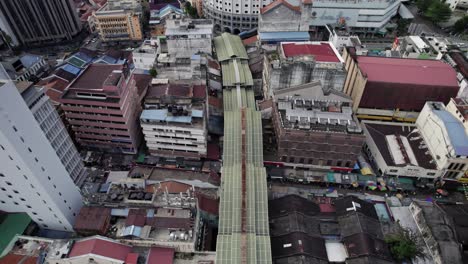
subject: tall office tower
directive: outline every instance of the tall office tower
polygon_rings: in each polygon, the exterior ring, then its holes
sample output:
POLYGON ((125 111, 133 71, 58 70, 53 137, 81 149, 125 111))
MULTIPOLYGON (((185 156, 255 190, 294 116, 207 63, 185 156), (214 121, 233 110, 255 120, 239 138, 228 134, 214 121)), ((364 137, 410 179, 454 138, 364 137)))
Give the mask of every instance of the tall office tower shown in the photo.
POLYGON ((258 17, 261 9, 274 1, 271 0, 220 0, 222 1, 214 0, 203 0, 203 13, 205 17, 214 20, 215 31, 224 31, 236 34, 257 27, 258 23, 258 17))
MULTIPOLYGON (((79 191, 43 130, 31 111, 30 107, 35 108, 34 101, 27 104, 20 94, 22 88, 17 88, 11 80, 0 80, 0 165, 0 210, 10 212, 26 212, 37 223, 43 228, 71 232, 75 217, 78 213, 82 205, 82 198, 79 191)), ((38 109, 38 115, 43 115, 42 111, 38 109)), ((41 99, 35 103, 40 103, 41 99)))
POLYGON ((82 26, 79 20, 73 4, 72 0, 2 0, 0 3, 0 29, 7 35, 11 37, 12 45, 16 46, 20 45, 29 46, 51 43, 55 43, 66 40, 70 40, 81 31, 82 26))
POLYGON ((34 117, 57 154, 70 176, 77 186, 81 186, 86 178, 87 173, 81 158, 73 142, 59 116, 49 99, 44 93, 43 89, 32 86, 29 86, 24 89, 21 94, 24 100, 32 112, 34 117))
POLYGON ((139 118, 141 111, 136 85, 134 80, 131 76, 129 66, 123 65, 90 64, 82 73, 65 91, 61 99, 62 108, 65 112, 66 118, 69 124, 72 125, 76 141, 83 147, 107 152, 136 153, 141 140, 141 129, 139 125, 139 118))

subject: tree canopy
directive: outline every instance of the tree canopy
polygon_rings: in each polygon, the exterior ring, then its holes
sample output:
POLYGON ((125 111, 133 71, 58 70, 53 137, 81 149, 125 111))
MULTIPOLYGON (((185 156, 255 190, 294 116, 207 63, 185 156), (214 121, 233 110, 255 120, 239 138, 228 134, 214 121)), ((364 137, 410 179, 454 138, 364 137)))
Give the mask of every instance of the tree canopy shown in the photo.
POLYGON ((188 15, 192 18, 197 18, 198 16, 197 10, 196 8, 192 6, 190 2, 186 2, 185 5, 185 10, 188 15))
POLYGON ((394 259, 398 261, 409 260, 415 257, 423 255, 423 251, 420 245, 420 241, 419 237, 409 230, 401 228, 400 232, 393 234, 387 235, 385 238, 385 242, 389 245, 391 253, 394 259))
POLYGON ((155 68, 154 67, 150 69, 149 73, 154 79, 157 75, 157 72, 155 68))
POLYGON ((456 21, 453 27, 454 32, 458 33, 467 32, 468 32, 468 15, 465 15, 465 16, 456 21))
POLYGON ((416 4, 418 8, 423 14, 425 17, 429 18, 432 22, 437 23, 444 22, 451 18, 452 11, 449 6, 449 5, 439 0, 417 0, 416 4))

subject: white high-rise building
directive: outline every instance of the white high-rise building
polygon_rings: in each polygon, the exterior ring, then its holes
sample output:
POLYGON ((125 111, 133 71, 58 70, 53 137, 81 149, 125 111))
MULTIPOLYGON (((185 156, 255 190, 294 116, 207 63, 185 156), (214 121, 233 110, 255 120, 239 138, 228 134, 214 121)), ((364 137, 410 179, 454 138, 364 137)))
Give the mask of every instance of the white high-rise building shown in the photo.
POLYGON ((88 176, 82 160, 73 142, 59 116, 49 99, 44 93, 42 88, 30 86, 21 91, 21 95, 33 114, 34 117, 44 133, 72 179, 77 186, 81 186, 86 178, 88 176))
MULTIPOLYGON (((8 80, 0 80, 0 165, 0 210, 8 212, 26 212, 37 223, 43 228, 65 231, 71 231, 76 216, 82 205, 82 198, 79 190, 75 185, 69 173, 43 130, 30 109, 34 109, 42 99, 30 102, 28 107, 20 92, 13 82, 8 80)), ((45 113, 41 111, 37 111, 39 116, 45 113)), ((50 122, 54 119, 46 118, 46 122, 50 122)), ((64 134, 58 132, 58 137, 64 134)), ((54 127, 52 123, 46 125, 54 127)))
POLYGON ((215 31, 223 31, 230 32, 235 34, 252 29, 257 27, 259 14, 262 8, 274 1, 271 0, 203 0, 203 13, 206 19, 213 19, 215 31))

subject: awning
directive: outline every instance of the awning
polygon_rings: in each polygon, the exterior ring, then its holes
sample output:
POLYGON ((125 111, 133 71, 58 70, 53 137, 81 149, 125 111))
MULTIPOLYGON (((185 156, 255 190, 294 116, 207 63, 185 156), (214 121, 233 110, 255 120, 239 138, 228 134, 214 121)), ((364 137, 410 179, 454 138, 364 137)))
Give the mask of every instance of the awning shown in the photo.
POLYGON ((400 178, 402 177, 398 178, 398 187, 404 190, 411 191, 413 191, 417 188, 415 188, 413 180, 408 178, 400 178))
POLYGON ((335 178, 334 173, 329 172, 328 174, 327 172, 327 181, 329 182, 333 182, 333 183, 335 182, 335 178))
POLYGON ((414 16, 411 12, 405 5, 401 4, 399 8, 399 10, 398 12, 401 17, 401 18, 406 19, 413 19, 414 17, 414 16))

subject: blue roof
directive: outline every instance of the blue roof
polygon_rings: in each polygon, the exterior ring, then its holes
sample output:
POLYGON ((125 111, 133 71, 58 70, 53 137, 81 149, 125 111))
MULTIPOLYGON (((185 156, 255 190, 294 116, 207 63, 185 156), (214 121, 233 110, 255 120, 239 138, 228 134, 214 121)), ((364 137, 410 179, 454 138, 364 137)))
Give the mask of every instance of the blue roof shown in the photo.
POLYGON ((132 225, 130 226, 125 227, 124 232, 123 230, 122 236, 135 236, 140 237, 141 235, 142 227, 139 227, 137 226, 132 225))
POLYGON ((144 110, 139 118, 143 120, 158 121, 172 122, 183 123, 188 123, 190 124, 192 120, 192 116, 168 116, 168 112, 167 109, 158 109, 154 110, 144 110))
POLYGON ((36 63, 41 60, 41 56, 29 54, 26 54, 20 58, 21 63, 22 63, 25 68, 29 68, 33 66, 36 63))
POLYGON ((192 117, 196 117, 200 118, 203 117, 203 111, 201 110, 192 110, 192 114, 191 115, 192 117))
POLYGON ((73 56, 87 63, 91 62, 92 60, 92 58, 86 54, 81 52, 78 52, 73 55, 73 56))
POLYGON ((449 112, 442 110, 434 110, 433 112, 443 121, 445 128, 446 126, 447 133, 449 137, 450 142, 454 149, 456 155, 464 156, 468 156, 468 137, 465 131, 463 124, 451 114, 449 112))
POLYGON ((63 67, 62 65, 62 69, 72 74, 77 75, 78 75, 81 70, 81 69, 73 65, 67 63, 63 67))
POLYGON ((159 15, 162 16, 163 16, 167 13, 171 12, 171 11, 181 14, 183 14, 183 11, 180 9, 170 4, 167 5, 159 11, 159 15))
POLYGON ((116 63, 118 60, 107 55, 105 55, 101 57, 100 60, 101 61, 105 63, 112 64, 116 64, 116 63))
POLYGON ((309 41, 310 39, 309 33, 300 31, 301 32, 261 32, 259 33, 259 37, 261 41, 273 41, 277 42, 286 41, 309 41))

